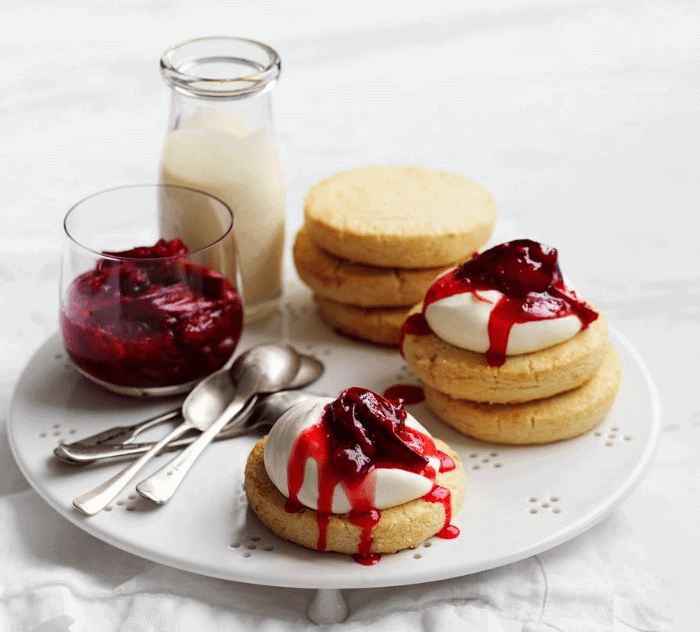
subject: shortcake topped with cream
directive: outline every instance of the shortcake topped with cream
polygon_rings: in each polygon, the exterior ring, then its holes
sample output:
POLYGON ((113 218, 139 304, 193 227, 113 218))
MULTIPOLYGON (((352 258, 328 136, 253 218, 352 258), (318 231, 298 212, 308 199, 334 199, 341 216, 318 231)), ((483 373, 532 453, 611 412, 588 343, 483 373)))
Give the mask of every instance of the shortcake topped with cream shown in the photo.
POLYGON ((571 338, 597 318, 597 313, 581 299, 563 279, 558 263, 558 255, 555 249, 528 239, 521 239, 493 247, 439 277, 428 290, 424 300, 423 314, 431 330, 444 341, 461 348, 485 354, 489 364, 496 366, 503 364, 506 356, 527 353, 550 347, 571 338))
POLYGON ((612 404, 620 379, 619 358, 607 338, 607 320, 574 291, 560 271, 557 250, 529 239, 519 239, 492 247, 438 277, 427 291, 422 305, 416 307, 402 327, 401 350, 403 356, 422 382, 428 407, 440 418, 471 437, 499 443, 543 443, 577 435, 600 422, 612 404))
POLYGON ((401 400, 390 400, 368 389, 352 387, 343 391, 338 398, 313 398, 293 406, 275 424, 270 433, 252 453, 246 471, 246 488, 251 506, 265 524, 283 537, 319 550, 331 550, 354 554, 357 561, 367 564, 378 560, 378 554, 416 546, 432 534, 448 538, 457 536, 458 530, 450 524, 452 515, 459 507, 463 493, 464 479, 459 457, 431 434, 406 411, 401 400))

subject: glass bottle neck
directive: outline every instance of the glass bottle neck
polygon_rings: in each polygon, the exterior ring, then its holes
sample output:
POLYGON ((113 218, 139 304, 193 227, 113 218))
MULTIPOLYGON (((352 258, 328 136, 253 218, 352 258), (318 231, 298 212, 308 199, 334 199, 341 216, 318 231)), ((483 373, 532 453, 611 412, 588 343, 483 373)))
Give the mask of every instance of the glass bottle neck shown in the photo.
POLYGON ((168 132, 183 128, 190 129, 201 128, 241 136, 264 129, 272 133, 274 126, 272 100, 272 90, 268 89, 248 95, 244 98, 227 99, 223 98, 204 98, 188 95, 172 88, 168 128, 168 132))

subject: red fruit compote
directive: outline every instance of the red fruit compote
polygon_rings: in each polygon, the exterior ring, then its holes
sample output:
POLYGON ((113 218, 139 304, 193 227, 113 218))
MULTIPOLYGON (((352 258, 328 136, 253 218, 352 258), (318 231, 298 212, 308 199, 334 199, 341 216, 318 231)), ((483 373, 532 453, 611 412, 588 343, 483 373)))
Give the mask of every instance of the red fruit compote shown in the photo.
POLYGON ((108 384, 143 388, 179 385, 200 379, 222 367, 233 354, 242 333, 242 301, 234 286, 227 278, 207 267, 196 264, 187 259, 188 248, 178 239, 167 241, 161 239, 154 246, 140 247, 118 252, 103 252, 105 259, 99 259, 94 268, 73 279, 61 316, 61 328, 66 349, 72 360, 86 374, 108 384))

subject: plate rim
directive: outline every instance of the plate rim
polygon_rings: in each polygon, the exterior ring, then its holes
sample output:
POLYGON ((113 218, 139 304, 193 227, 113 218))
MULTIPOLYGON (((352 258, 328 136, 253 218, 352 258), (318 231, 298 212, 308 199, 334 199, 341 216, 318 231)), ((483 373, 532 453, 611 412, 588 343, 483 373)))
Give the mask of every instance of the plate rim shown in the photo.
POLYGON ((36 482, 33 474, 27 470, 18 453, 13 420, 16 414, 18 395, 23 379, 37 356, 59 333, 54 333, 40 345, 21 372, 12 392, 6 425, 11 452, 20 470, 30 485, 48 505, 62 517, 82 530, 112 546, 150 561, 204 576, 245 583, 280 587, 322 589, 327 588, 349 588, 398 586, 410 583, 416 584, 455 578, 503 566, 523 560, 565 543, 586 531, 601 521, 632 493, 650 467, 657 449, 660 432, 660 400, 657 388, 646 364, 640 354, 624 335, 610 327, 611 338, 623 345, 631 357, 644 380, 644 384, 651 403, 651 422, 649 436, 643 453, 622 483, 603 501, 581 518, 527 546, 467 570, 456 564, 429 572, 412 573, 402 579, 398 577, 376 577, 363 573, 363 579, 351 578, 347 579, 319 577, 318 581, 289 581, 285 578, 268 578, 263 581, 256 573, 239 569, 235 573, 227 574, 198 570, 174 558, 167 559, 114 538, 90 524, 89 519, 81 515, 72 515, 54 503, 54 499, 36 482))

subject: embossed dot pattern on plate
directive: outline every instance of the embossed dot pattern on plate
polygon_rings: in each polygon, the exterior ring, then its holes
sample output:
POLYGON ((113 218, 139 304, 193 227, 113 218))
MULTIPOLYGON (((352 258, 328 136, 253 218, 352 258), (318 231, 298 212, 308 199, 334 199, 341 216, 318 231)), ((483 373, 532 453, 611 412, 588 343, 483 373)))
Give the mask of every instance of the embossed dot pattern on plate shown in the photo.
POLYGON ((241 557, 248 558, 252 557, 253 553, 262 551, 267 553, 275 551, 274 545, 265 542, 265 535, 251 534, 246 534, 240 539, 235 539, 229 543, 228 547, 233 550, 239 550, 241 557))
MULTIPOLYGON (((495 460, 499 455, 495 450, 485 454, 474 451, 469 454, 469 457, 471 464, 470 466, 472 470, 479 470, 486 467, 501 468, 502 466, 501 461, 495 460)), ((465 468, 469 468, 469 464, 465 464, 465 468)))
POLYGON ((594 436, 603 439, 603 446, 610 447, 631 442, 634 438, 632 434, 628 433, 622 434, 620 426, 613 425, 608 428, 604 428, 600 427, 593 432, 594 436))
POLYGON ((60 437, 63 433, 72 435, 76 434, 76 428, 70 428, 66 430, 62 429, 61 424, 57 423, 52 423, 50 429, 50 430, 40 432, 38 436, 41 438, 52 437, 60 437))
POLYGON ((528 513, 532 515, 548 513, 558 514, 562 512, 560 501, 560 497, 557 495, 552 495, 543 497, 533 496, 527 497, 528 513))

